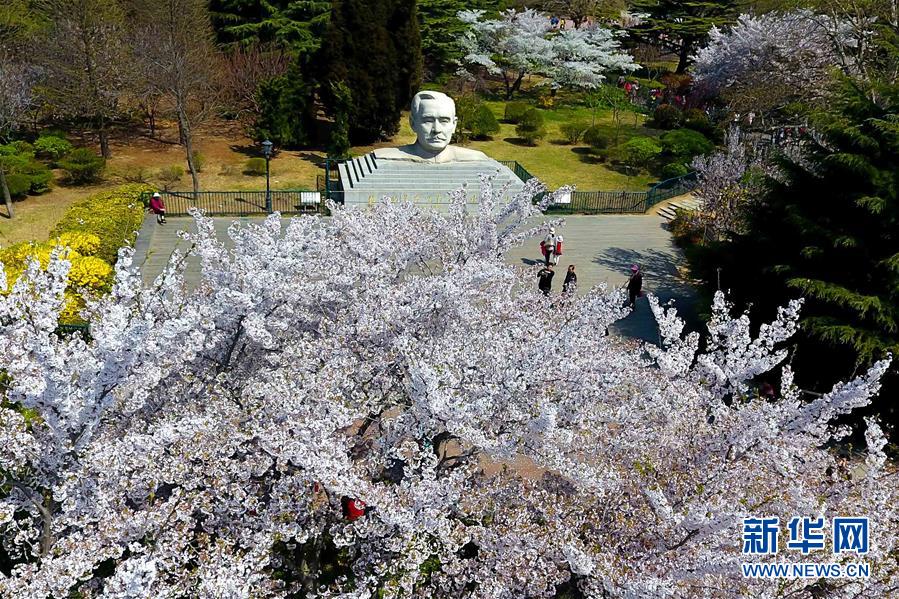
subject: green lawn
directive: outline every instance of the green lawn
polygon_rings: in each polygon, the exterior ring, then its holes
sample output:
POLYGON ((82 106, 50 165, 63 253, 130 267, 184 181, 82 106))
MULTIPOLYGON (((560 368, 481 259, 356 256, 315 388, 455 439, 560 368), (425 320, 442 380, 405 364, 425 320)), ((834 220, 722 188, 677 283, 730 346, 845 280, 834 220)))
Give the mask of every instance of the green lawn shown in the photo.
MULTIPOLYGON (((588 153, 586 145, 571 146, 566 144, 558 128, 565 123, 574 121, 593 122, 590 108, 566 106, 543 111, 548 135, 535 146, 528 146, 518 139, 515 130, 515 125, 502 122, 500 132, 487 141, 471 141, 466 147, 477 149, 498 160, 517 161, 552 189, 564 185, 573 185, 583 191, 645 190, 659 178, 645 171, 634 174, 627 174, 599 161, 597 157, 588 153)), ((624 113, 618 139, 623 142, 636 135, 658 137, 663 132, 642 126, 643 115, 636 115, 637 123, 635 127, 635 113, 624 113)), ((408 124, 408 114, 404 113, 399 134, 389 143, 353 148, 353 155, 360 155, 376 147, 399 145, 414 142, 415 136, 408 124)), ((604 129, 610 139, 614 139, 615 124, 609 111, 597 111, 597 124, 604 129)), ((501 122, 505 111, 505 102, 488 100, 487 104, 501 122)))

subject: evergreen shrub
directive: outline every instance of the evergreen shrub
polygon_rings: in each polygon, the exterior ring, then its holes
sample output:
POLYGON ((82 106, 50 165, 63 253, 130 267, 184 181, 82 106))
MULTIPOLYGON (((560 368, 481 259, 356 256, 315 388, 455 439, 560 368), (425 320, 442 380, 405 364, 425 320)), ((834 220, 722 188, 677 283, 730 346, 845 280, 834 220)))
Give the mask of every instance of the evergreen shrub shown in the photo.
POLYGON ((106 160, 101 156, 96 154, 90 150, 85 148, 79 148, 72 151, 64 158, 59 161, 59 167, 66 171, 71 182, 75 184, 83 184, 98 181, 106 165, 106 160))
POLYGON ((677 129, 663 134, 660 139, 666 155, 672 157, 676 162, 689 163, 694 156, 708 154, 714 150, 714 144, 700 132, 689 129, 677 129))
POLYGON ((521 102, 510 102, 505 105, 504 120, 509 123, 518 124, 524 116, 527 111, 532 109, 527 103, 521 102))
POLYGON ((516 127, 516 132, 519 137, 523 139, 530 145, 535 145, 537 141, 545 137, 546 131, 544 124, 544 119, 540 111, 534 108, 530 108, 524 114, 516 127))
POLYGON ((669 130, 674 129, 680 126, 682 117, 681 111, 676 107, 669 104, 661 104, 654 110, 652 121, 653 126, 657 128, 669 130))
POLYGON ((51 161, 51 163, 55 163, 72 151, 73 147, 71 143, 64 138, 53 135, 42 135, 35 141, 34 146, 35 153, 37 157, 46 159, 51 161))
POLYGON ((608 147, 610 141, 608 135, 603 131, 601 127, 595 125, 587 128, 583 135, 583 140, 595 150, 602 150, 608 147))
POLYGON ((564 137, 565 141, 570 145, 574 145, 578 143, 590 127, 587 123, 581 122, 573 122, 569 123, 565 123, 560 126, 560 131, 564 137))
POLYGON ((672 162, 663 166, 661 170, 661 174, 664 179, 670 179, 686 175, 690 172, 689 167, 683 163, 679 162, 672 162))

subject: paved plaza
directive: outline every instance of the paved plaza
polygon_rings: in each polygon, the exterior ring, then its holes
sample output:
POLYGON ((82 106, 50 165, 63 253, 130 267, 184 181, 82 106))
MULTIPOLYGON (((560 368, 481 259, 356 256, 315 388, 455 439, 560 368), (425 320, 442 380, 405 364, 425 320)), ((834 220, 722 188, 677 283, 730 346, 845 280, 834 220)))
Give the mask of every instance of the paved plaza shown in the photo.
MULTIPOLYGON (((673 299, 692 329, 695 325, 696 290, 679 276, 678 269, 684 262, 682 254, 674 245, 670 233, 663 227, 664 219, 656 215, 603 215, 595 216, 575 215, 566 217, 564 225, 556 229, 564 238, 563 252, 553 283, 554 292, 559 293, 568 264, 575 264, 581 292, 596 284, 603 283, 610 287, 624 285, 628 278, 631 264, 639 264, 644 272, 644 290, 659 296, 662 301, 673 299)), ((186 249, 188 244, 176 234, 183 229, 194 230, 193 220, 189 218, 169 218, 167 225, 157 225, 151 214, 145 221, 136 244, 135 264, 141 267, 144 284, 149 284, 161 273, 174 249, 186 249)), ((658 341, 657 328, 644 297, 638 301, 636 310, 612 327, 615 333, 654 342, 658 341)), ((534 271, 533 285, 537 285, 536 274, 540 262, 539 238, 534 238, 524 246, 511 250, 509 258, 513 264, 531 267, 534 271)), ((260 217, 214 217, 216 231, 227 246, 232 245, 226 230, 235 221, 252 222, 260 217)), ((185 279, 189 286, 195 285, 199 277, 198 260, 194 257, 189 259, 185 279)))

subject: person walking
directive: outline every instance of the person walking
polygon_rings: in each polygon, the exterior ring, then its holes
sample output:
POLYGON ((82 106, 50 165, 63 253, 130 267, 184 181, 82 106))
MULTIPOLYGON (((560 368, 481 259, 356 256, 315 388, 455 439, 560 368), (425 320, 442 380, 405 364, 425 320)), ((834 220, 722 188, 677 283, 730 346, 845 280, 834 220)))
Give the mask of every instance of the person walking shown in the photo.
POLYGON ((159 192, 154 192, 150 201, 150 209, 156 214, 157 224, 166 224, 165 212, 166 208, 163 200, 159 192))
POLYGON ((541 251, 542 252, 547 266, 558 264, 558 258, 562 253, 562 244, 563 240, 561 235, 556 235, 554 227, 551 227, 548 233, 540 245, 541 251))
POLYGON ((575 292, 577 285, 577 276, 575 272, 575 265, 568 265, 566 276, 562 288, 562 293, 568 295, 572 294, 575 292))
POLYGON ((637 298, 642 296, 642 286, 643 276, 638 265, 635 264, 631 266, 631 275, 628 281, 627 286, 629 297, 629 305, 631 308, 635 308, 635 301, 637 298))
POLYGON ((538 283, 538 288, 544 295, 549 296, 551 292, 552 284, 552 280, 554 276, 554 272, 552 266, 546 265, 537 273, 538 283))

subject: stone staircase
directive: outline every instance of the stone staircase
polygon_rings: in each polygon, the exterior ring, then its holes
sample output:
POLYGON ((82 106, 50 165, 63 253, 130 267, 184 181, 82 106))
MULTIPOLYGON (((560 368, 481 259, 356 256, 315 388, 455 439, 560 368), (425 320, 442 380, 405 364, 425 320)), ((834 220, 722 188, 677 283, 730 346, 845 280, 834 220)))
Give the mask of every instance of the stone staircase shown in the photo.
POLYGON ((659 204, 654 208, 653 212, 661 216, 669 222, 675 218, 677 209, 688 210, 701 210, 702 202, 691 194, 685 194, 685 195, 674 197, 659 204))
POLYGON ((371 205, 385 196, 397 199, 405 199, 439 210, 449 205, 449 193, 464 186, 470 203, 476 204, 480 191, 479 174, 494 174, 493 185, 495 190, 506 183, 510 184, 505 197, 510 197, 523 188, 523 182, 507 167, 493 160, 434 164, 407 161, 376 159, 372 153, 356 157, 339 164, 339 189, 333 193, 334 199, 348 206, 371 205))

